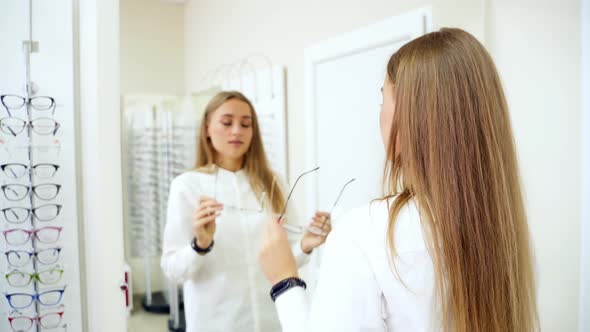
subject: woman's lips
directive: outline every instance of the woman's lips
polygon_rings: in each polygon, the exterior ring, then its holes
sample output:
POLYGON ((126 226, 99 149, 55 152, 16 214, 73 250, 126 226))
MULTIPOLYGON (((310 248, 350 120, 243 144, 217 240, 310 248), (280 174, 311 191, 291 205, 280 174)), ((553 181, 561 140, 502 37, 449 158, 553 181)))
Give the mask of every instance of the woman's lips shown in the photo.
POLYGON ((229 141, 229 144, 235 146, 240 146, 244 144, 242 143, 244 142, 235 140, 233 141, 229 141))

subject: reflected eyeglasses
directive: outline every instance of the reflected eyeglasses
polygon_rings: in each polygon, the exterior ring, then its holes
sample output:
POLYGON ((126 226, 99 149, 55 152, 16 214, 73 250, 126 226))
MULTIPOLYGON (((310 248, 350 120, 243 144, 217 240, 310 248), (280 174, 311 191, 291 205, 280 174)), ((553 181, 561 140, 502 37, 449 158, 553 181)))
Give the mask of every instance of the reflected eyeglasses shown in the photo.
POLYGON ((38 293, 28 294, 30 293, 14 293, 6 294, 5 292, 5 297, 12 308, 17 310, 20 309, 24 309, 29 307, 36 301, 40 304, 44 306, 51 306, 56 305, 60 303, 64 293, 66 289, 65 285, 64 288, 60 289, 50 290, 38 293))
POLYGON ((27 165, 19 163, 0 164, 0 170, 4 172, 6 176, 13 179, 17 179, 22 177, 28 173, 31 173, 40 178, 45 179, 53 177, 56 173, 60 166, 55 164, 43 163, 37 164, 31 167, 27 165))
MULTIPOLYGON (((227 211, 227 210, 238 213, 247 214, 260 214, 264 212, 264 204, 266 196, 266 192, 262 192, 261 196, 258 202, 259 208, 240 207, 227 204, 223 203, 223 211, 227 211)), ((217 201, 218 191, 217 184, 218 186, 218 171, 216 171, 214 178, 214 190, 213 199, 217 201)))
POLYGON ((53 199, 58 195, 62 185, 57 184, 49 183, 42 184, 36 185, 32 187, 20 184, 11 184, 0 186, 7 200, 13 201, 17 201, 25 199, 30 189, 36 197, 42 200, 49 200, 53 199))
POLYGON ((1 210, 5 218, 9 223, 18 224, 25 222, 31 214, 38 220, 43 222, 50 221, 54 220, 60 213, 62 205, 56 204, 45 204, 47 205, 42 205, 35 208, 12 207, 6 208, 1 210))
POLYGON ((51 248, 43 249, 33 252, 28 251, 24 250, 12 250, 5 252, 5 254, 8 264, 13 267, 24 267, 30 262, 33 257, 42 265, 50 265, 56 263, 59 259, 62 248, 60 247, 51 248))

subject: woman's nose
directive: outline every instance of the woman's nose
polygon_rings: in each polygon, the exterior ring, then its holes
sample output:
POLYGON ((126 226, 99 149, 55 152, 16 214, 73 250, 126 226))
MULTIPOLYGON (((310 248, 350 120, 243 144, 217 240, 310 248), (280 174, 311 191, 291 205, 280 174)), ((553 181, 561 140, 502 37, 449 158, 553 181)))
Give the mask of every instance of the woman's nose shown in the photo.
POLYGON ((242 128, 242 126, 238 124, 239 125, 236 125, 232 126, 231 134, 234 135, 238 135, 242 134, 244 128, 242 128))

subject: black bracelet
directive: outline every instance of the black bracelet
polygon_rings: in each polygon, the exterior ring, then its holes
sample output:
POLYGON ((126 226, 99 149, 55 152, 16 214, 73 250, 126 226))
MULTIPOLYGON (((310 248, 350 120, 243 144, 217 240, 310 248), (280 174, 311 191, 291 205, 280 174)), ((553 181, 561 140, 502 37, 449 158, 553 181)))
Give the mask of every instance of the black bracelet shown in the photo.
POLYGON ((197 244, 197 243, 195 236, 191 242, 191 245, 192 249, 198 253, 203 255, 210 252, 212 249, 214 245, 214 240, 212 240, 210 245, 206 248, 200 248, 197 244))
POLYGON ((306 283, 301 279, 297 277, 292 277, 283 280, 274 285, 270 291, 270 295, 273 302, 277 299, 276 298, 288 290, 294 287, 302 287, 306 290, 306 283))

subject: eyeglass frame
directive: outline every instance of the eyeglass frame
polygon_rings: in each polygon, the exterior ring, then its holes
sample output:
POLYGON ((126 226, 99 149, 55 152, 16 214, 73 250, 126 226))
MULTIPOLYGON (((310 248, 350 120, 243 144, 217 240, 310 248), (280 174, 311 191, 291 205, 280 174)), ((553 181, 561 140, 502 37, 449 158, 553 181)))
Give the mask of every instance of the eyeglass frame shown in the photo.
POLYGON ((25 272, 18 269, 13 269, 5 274, 5 278, 8 284, 13 287, 25 287, 29 285, 34 279, 38 282, 44 285, 54 285, 60 282, 63 276, 64 271, 65 270, 58 265, 54 266, 54 267, 31 273, 25 272), (21 285, 15 285, 10 282, 9 277, 18 273, 24 276, 28 276, 29 280, 25 284, 21 285), (47 272, 58 272, 59 275, 56 281, 49 283, 45 282, 41 279, 40 274, 44 273, 47 272))
POLYGON ((26 120, 11 116, 9 117, 5 117, 0 119, 0 130, 6 134, 11 134, 16 137, 22 133, 26 127, 30 127, 36 134, 41 135, 51 135, 55 136, 57 132, 61 126, 59 122, 54 119, 47 117, 41 117, 31 120, 26 120), (35 130, 35 125, 32 123, 38 120, 42 120, 43 119, 47 119, 53 122, 53 128, 51 132, 46 133, 35 130), (2 126, 2 122, 7 119, 18 120, 23 122, 22 128, 16 132, 12 130, 8 125, 4 125, 10 129, 10 133, 5 131, 2 126))
POLYGON ((8 265, 15 268, 21 268, 25 266, 30 263, 32 257, 34 256, 37 261, 42 265, 48 266, 56 263, 60 258, 63 248, 58 246, 58 247, 47 248, 39 250, 33 251, 33 252, 25 250, 13 250, 5 251, 4 254, 6 258, 8 265), (28 260, 24 264, 20 265, 13 264, 9 258, 9 254, 14 253, 18 255, 18 253, 24 253, 28 254, 28 260), (54 250, 53 251, 57 252, 57 257, 54 261, 47 263, 39 259, 39 253, 50 250, 54 250))
POLYGON ((9 117, 13 117, 9 110, 17 110, 28 104, 33 108, 38 111, 44 111, 51 110, 51 114, 54 115, 56 106, 55 100, 53 97, 45 96, 37 96, 29 98, 18 95, 10 94, 6 94, 4 95, 0 95, 0 102, 4 107, 8 113, 9 117), (4 100, 7 97, 16 97, 22 100, 24 102, 19 107, 13 108, 15 107, 10 107, 6 104, 4 100), (46 108, 41 108, 35 107, 31 101, 36 99, 49 99, 51 102, 50 106, 46 108))
MULTIPOLYGON (((266 197, 266 192, 262 192, 260 199, 257 199, 260 206, 260 209, 252 209, 239 207, 230 205, 223 203, 223 209, 227 208, 241 212, 248 213, 256 214, 263 213, 264 211, 264 201, 266 197)), ((216 170, 214 177, 214 191, 213 198, 216 202, 217 200, 217 187, 219 170, 216 170)))
POLYGON ((62 230, 63 232, 63 227, 51 226, 47 226, 39 228, 29 230, 18 228, 9 229, 2 232, 5 238, 6 242, 11 245, 22 245, 26 243, 31 239, 31 235, 35 235, 36 240, 42 243, 47 244, 51 244, 55 243, 60 240, 61 235, 62 230), (20 243, 11 243, 8 241, 7 234, 16 231, 21 231, 28 234, 28 238, 24 242, 20 243), (37 233, 43 230, 49 230, 49 229, 58 231, 58 235, 56 240, 50 242, 42 241, 39 237, 37 233))
POLYGON ((28 319, 31 325, 25 330, 28 331, 36 324, 40 326, 45 329, 51 329, 58 328, 62 321, 65 312, 63 309, 62 311, 50 312, 40 315, 33 317, 26 316, 19 312, 18 312, 20 316, 16 316, 8 317, 9 322, 12 329, 16 332, 20 332, 22 330, 18 330, 14 327, 12 322, 16 319, 28 319), (41 320, 45 317, 51 315, 58 315, 59 319, 58 323, 54 325, 46 326, 41 323, 41 320))
POLYGON ((29 194, 32 188, 32 190, 33 194, 38 198, 41 200, 49 201, 55 199, 59 194, 62 185, 53 183, 44 183, 33 186, 29 186, 21 184, 8 184, 0 186, 0 188, 2 191, 6 199, 10 201, 20 201, 26 198, 29 194), (6 194, 6 189, 10 186, 26 187, 27 191, 22 198, 16 199, 10 199, 6 194), (43 198, 38 195, 35 190, 37 188, 41 186, 47 186, 45 185, 50 185, 55 187, 56 188, 57 188, 55 196, 54 196, 50 198, 43 198))
POLYGON ((4 294, 10 307, 16 310, 29 308, 36 301, 40 304, 44 306, 51 306, 59 304, 62 300, 67 287, 67 285, 60 289, 50 290, 44 291, 40 293, 36 292, 32 294, 24 293, 10 293, 12 294, 4 293, 4 294), (23 295, 31 297, 31 302, 27 305, 23 307, 15 307, 12 303, 11 298, 16 295, 23 295), (55 292, 60 293, 59 300, 55 303, 49 304, 41 303, 40 296, 50 293, 54 293, 55 292))
POLYGON ((0 165, 0 169, 6 176, 10 178, 15 179, 21 178, 26 175, 27 171, 30 173, 32 173, 36 176, 43 179, 48 179, 54 177, 57 172, 61 166, 55 164, 47 163, 39 163, 35 165, 31 166, 21 163, 6 163, 8 164, 4 164, 0 165), (7 174, 6 168, 7 166, 11 166, 13 165, 21 166, 26 169, 25 170, 22 175, 21 175, 17 177, 11 177, 11 176, 7 174), (53 174, 49 177, 43 177, 39 176, 36 172, 36 168, 39 166, 49 166, 53 167, 54 170, 53 174))
POLYGON ((34 208, 14 207, 10 207, 0 210, 4 215, 4 217, 8 223, 13 224, 21 224, 25 222, 29 217, 32 214, 38 221, 43 222, 47 222, 55 220, 60 214, 63 205, 59 204, 43 204, 45 205, 38 206, 34 208), (58 209, 56 215, 49 219, 42 219, 37 216, 36 210, 49 206, 54 206, 58 209), (11 222, 7 216, 7 211, 15 209, 19 209, 26 210, 27 214, 23 221, 17 222, 11 222))

